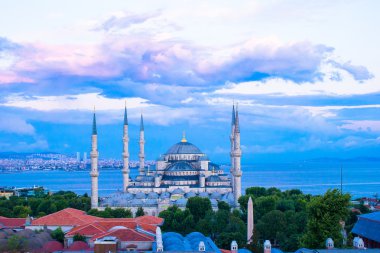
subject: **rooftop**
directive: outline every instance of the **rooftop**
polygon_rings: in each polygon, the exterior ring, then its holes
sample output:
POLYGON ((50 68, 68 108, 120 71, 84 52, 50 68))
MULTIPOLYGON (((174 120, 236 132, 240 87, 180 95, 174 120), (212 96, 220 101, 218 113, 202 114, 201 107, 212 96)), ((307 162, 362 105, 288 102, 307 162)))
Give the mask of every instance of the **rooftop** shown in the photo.
POLYGON ((374 212, 372 213, 364 214, 358 216, 358 220, 354 226, 352 230, 352 233, 356 234, 362 237, 370 239, 377 242, 380 242, 380 212, 374 212))
POLYGON ((96 235, 90 239, 94 241, 97 239, 110 236, 115 237, 121 241, 135 242, 139 241, 148 242, 152 242, 154 241, 154 237, 141 233, 129 228, 119 228, 121 229, 116 229, 112 230, 96 235))
POLYGON ((0 228, 19 228, 24 226, 26 221, 26 218, 9 218, 0 216, 0 228))
POLYGON ((89 215, 87 215, 84 211, 72 208, 67 208, 62 210, 42 217, 34 220, 32 222, 32 226, 41 226, 45 225, 56 226, 75 226, 87 224, 101 219, 103 218, 101 218, 89 215))
POLYGON ((185 141, 186 142, 180 142, 172 146, 166 153, 167 154, 203 154, 198 147, 189 142, 185 141))

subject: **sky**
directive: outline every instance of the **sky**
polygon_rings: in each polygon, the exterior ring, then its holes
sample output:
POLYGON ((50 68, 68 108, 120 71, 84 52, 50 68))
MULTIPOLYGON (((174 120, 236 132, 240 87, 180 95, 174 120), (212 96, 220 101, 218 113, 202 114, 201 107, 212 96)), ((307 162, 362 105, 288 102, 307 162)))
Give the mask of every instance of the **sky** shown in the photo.
POLYGON ((347 158, 379 156, 380 148, 380 60, 379 54, 380 36, 378 32, 380 1, 325 0, 197 1, 133 1, 117 0, 103 1, 91 0, 41 1, 16 0, 0 2, 0 152, 57 152, 67 154, 89 151, 93 108, 96 107, 100 158, 121 158, 123 113, 126 102, 130 127, 130 151, 132 160, 138 160, 138 135, 140 113, 145 117, 146 159, 154 160, 181 139, 184 130, 188 141, 196 145, 212 159, 219 162, 229 162, 229 140, 232 103, 238 103, 240 121, 243 162, 250 163, 265 161, 294 161, 324 157, 347 158))

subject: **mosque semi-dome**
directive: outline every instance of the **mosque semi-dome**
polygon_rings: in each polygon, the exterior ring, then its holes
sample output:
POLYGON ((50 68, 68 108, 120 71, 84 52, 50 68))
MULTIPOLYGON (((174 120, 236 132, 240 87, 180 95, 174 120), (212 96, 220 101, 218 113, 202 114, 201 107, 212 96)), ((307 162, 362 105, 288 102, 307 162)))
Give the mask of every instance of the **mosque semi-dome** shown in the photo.
POLYGON ((194 168, 191 164, 185 161, 178 161, 180 162, 176 162, 168 166, 167 171, 194 171, 199 169, 194 168))

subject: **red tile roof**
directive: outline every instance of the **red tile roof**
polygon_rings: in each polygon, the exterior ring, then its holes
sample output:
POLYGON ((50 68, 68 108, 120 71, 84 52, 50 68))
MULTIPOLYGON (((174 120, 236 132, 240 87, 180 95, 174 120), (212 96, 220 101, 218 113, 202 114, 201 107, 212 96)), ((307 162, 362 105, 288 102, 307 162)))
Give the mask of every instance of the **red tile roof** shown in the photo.
POLYGON ((46 243, 43 246, 43 251, 46 252, 51 252, 63 250, 63 246, 60 242, 56 241, 50 241, 46 243))
POLYGON ((105 232, 104 228, 102 227, 97 226, 95 223, 91 223, 89 224, 81 225, 76 227, 69 231, 66 235, 68 237, 74 236, 75 234, 79 234, 84 236, 91 237, 96 234, 105 232))
POLYGON ((83 211, 71 208, 67 208, 62 210, 42 217, 34 220, 32 221, 32 225, 39 225, 62 226, 75 226, 87 224, 101 219, 103 218, 101 218, 89 215, 88 215, 83 211))
POLYGON ((20 228, 24 227, 26 220, 26 218, 9 218, 0 216, 0 227, 5 228, 20 228))
POLYGON ((159 217, 153 216, 149 216, 145 215, 145 216, 136 217, 135 220, 138 220, 136 221, 140 223, 153 224, 158 225, 162 225, 164 221, 164 219, 159 217))
POLYGON ((140 223, 137 225, 142 229, 148 232, 154 233, 155 235, 156 231, 157 226, 155 225, 140 223))
POLYGON ((130 241, 128 242, 135 241, 151 242, 155 241, 153 236, 149 236, 131 229, 127 228, 123 228, 121 229, 117 229, 113 230, 100 234, 96 235, 90 239, 94 241, 97 239, 102 238, 106 236, 113 236, 117 237, 120 241, 130 241))
POLYGON ((106 219, 96 221, 92 223, 78 226, 69 231, 66 235, 70 237, 70 236, 74 236, 75 234, 79 234, 87 236, 92 236, 97 234, 106 232, 110 229, 116 226, 122 226, 128 228, 135 229, 137 225, 135 222, 125 221, 118 221, 106 219))
POLYGON ((151 233, 155 233, 157 225, 156 223, 164 220, 160 218, 155 220, 156 217, 152 216, 144 216, 147 217, 143 219, 135 218, 101 218, 91 223, 80 225, 74 228, 67 233, 66 236, 70 237, 76 234, 80 234, 89 237, 102 233, 106 232, 112 228, 116 226, 121 226, 132 229, 136 229, 138 225, 141 229, 151 233), (153 222, 153 224, 146 224, 141 221, 153 222))
POLYGON ((76 241, 68 247, 68 250, 75 251, 77 251, 86 250, 90 248, 88 244, 86 242, 80 241, 76 241))

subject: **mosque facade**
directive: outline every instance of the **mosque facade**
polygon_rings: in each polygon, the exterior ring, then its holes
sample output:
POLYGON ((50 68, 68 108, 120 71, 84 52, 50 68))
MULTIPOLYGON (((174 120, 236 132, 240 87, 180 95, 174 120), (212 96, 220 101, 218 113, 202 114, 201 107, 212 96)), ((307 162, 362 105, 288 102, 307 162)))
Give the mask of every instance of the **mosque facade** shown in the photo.
POLYGON ((145 148, 144 123, 142 114, 140 121, 139 146, 139 162, 138 175, 134 178, 130 178, 129 157, 129 144, 127 107, 125 108, 123 130, 123 167, 122 171, 123 189, 104 198, 99 202, 98 189, 98 179, 99 175, 98 166, 97 133, 95 112, 93 116, 91 162, 91 207, 101 210, 106 207, 117 208, 115 207, 129 208, 134 214, 140 206, 148 215, 155 215, 173 205, 185 208, 188 198, 197 196, 209 198, 215 210, 219 201, 224 201, 233 206, 238 206, 238 199, 241 195, 241 157, 240 138, 239 115, 237 107, 233 106, 230 140, 231 148, 230 156, 231 160, 231 168, 229 173, 224 172, 219 165, 213 162, 197 146, 188 142, 184 134, 181 141, 171 146, 156 162, 155 171, 145 166, 145 148))

